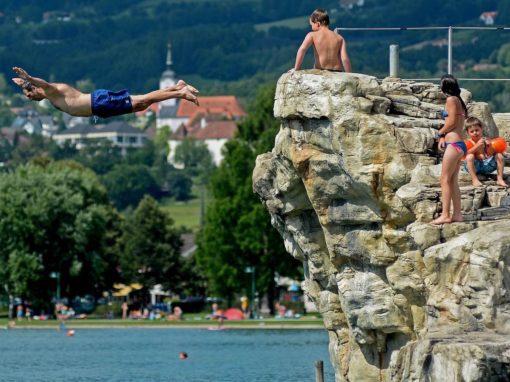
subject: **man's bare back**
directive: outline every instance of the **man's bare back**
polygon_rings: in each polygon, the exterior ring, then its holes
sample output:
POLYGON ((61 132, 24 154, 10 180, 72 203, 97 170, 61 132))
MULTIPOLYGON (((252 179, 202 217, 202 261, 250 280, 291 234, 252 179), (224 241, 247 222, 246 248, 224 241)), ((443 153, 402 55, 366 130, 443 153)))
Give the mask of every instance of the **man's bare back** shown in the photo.
POLYGON ((300 70, 305 55, 310 46, 313 46, 315 62, 314 68, 327 70, 351 72, 352 68, 347 52, 346 43, 342 36, 329 29, 329 17, 324 10, 318 9, 313 12, 309 20, 312 31, 307 34, 300 47, 297 52, 294 70, 300 70))
POLYGON ((193 94, 199 91, 181 80, 175 85, 166 89, 161 89, 142 95, 131 95, 126 91, 116 92, 100 89, 91 94, 82 92, 69 85, 62 83, 50 83, 42 79, 31 76, 23 69, 18 67, 13 67, 14 72, 18 75, 18 79, 13 77, 12 81, 22 88, 25 96, 32 100, 38 101, 46 99, 56 108, 73 116, 89 116, 96 115, 105 118, 112 116, 130 113, 144 110, 153 103, 172 98, 180 98, 198 104, 198 98, 193 94), (96 104, 101 97, 102 104, 96 104), (112 100, 104 99, 112 96, 112 100))

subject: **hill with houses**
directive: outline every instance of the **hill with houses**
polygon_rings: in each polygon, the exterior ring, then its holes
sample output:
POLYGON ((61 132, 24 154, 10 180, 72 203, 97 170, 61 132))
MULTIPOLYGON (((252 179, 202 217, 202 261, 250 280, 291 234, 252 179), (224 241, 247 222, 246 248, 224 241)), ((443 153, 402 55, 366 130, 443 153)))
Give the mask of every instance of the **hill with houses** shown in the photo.
MULTIPOLYGON (((203 95, 236 95, 245 106, 254 97, 259 86, 275 80, 293 65, 296 50, 309 29, 307 17, 316 5, 304 0, 238 0, 208 1, 204 0, 172 1, 152 0, 113 2, 95 0, 28 2, 5 0, 0 3, 0 69, 5 79, 10 79, 10 69, 15 63, 42 77, 83 86, 120 89, 127 87, 134 93, 148 92, 158 86, 161 72, 165 70, 166 44, 172 42, 173 69, 177 75, 200 88, 203 95)), ((453 0, 421 0, 412 2, 397 0, 382 2, 375 0, 325 0, 319 4, 330 12, 333 27, 396 27, 464 25, 484 26, 488 23, 507 25, 510 20, 510 7, 506 1, 486 0, 468 0, 460 4, 453 0)), ((388 72, 388 44, 397 43, 403 47, 446 38, 445 33, 432 31, 408 32, 345 32, 355 71, 381 76, 388 72)), ((468 71, 478 64, 499 65, 488 70, 500 78, 505 69, 498 52, 507 41, 506 33, 459 33, 455 35, 457 43, 454 52, 458 72, 468 71)), ((446 47, 437 44, 426 46, 402 55, 402 68, 411 76, 436 76, 445 70, 446 47)), ((304 66, 311 66, 312 58, 309 53, 304 66)), ((501 89, 493 88, 490 93, 501 93, 501 89)), ((13 86, 4 90, 14 92, 13 86)))
MULTIPOLYGON (((96 130, 103 129, 100 135, 123 149, 139 146, 143 140, 153 138, 162 127, 168 126, 169 161, 176 166, 173 155, 177 146, 186 138, 194 138, 206 144, 216 165, 221 161, 221 146, 235 135, 237 122, 246 115, 246 107, 260 85, 273 82, 293 64, 296 50, 308 29, 307 16, 311 10, 308 2, 293 0, 193 1, 185 2, 127 1, 120 4, 94 0, 87 2, 55 1, 22 5, 11 0, 0 3, 0 118, 3 135, 13 137, 12 129, 54 137, 59 143, 68 142, 82 146, 98 137, 96 130), (120 118, 123 124, 108 126, 107 121, 72 118, 48 107, 27 103, 6 80, 10 77, 10 67, 15 64, 26 67, 35 74, 56 81, 67 81, 88 92, 95 87, 119 88, 128 86, 135 93, 168 87, 182 77, 200 89, 200 106, 173 99, 156 104, 134 116, 120 118), (143 128, 129 134, 126 126, 143 128)), ((411 4, 402 0, 392 0, 383 5, 374 0, 329 0, 324 2, 331 15, 332 25, 345 27, 451 25, 498 26, 510 21, 510 8, 505 2, 469 0, 460 8, 455 1, 418 1, 411 4)), ((446 71, 446 40, 444 31, 398 31, 380 32, 344 31, 355 71, 383 77, 387 74, 388 44, 397 42, 401 47, 401 74, 408 78, 438 77, 446 71)), ((462 77, 509 78, 510 48, 504 33, 483 30, 454 32, 454 73, 462 77)), ((477 98, 489 102, 494 111, 507 111, 506 94, 510 87, 504 82, 473 82, 468 85, 477 98)), ((309 52, 305 66, 311 67, 312 56, 309 52)))

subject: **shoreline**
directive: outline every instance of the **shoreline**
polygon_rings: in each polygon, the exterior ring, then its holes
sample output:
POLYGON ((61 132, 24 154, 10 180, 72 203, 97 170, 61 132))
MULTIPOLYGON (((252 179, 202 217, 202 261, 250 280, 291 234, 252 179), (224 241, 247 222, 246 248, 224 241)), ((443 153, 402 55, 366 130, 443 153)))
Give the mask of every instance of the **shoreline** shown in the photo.
POLYGON ((323 325, 310 325, 306 324, 302 325, 277 325, 273 324, 259 325, 224 325, 221 329, 216 325, 184 325, 175 325, 153 324, 149 325, 139 324, 124 324, 126 325, 116 324, 109 325, 101 324, 79 324, 75 325, 71 324, 67 324, 62 329, 58 323, 53 325, 18 325, 11 327, 4 326, 4 330, 58 330, 97 329, 198 329, 215 331, 222 330, 314 330, 325 329, 323 325))
POLYGON ((39 330, 43 329, 56 330, 99 329, 127 329, 131 328, 136 329, 185 329, 220 330, 312 330, 325 329, 322 319, 306 320, 240 320, 224 321, 220 328, 217 321, 195 320, 171 321, 135 321, 115 319, 114 320, 92 319, 89 320, 73 320, 61 322, 56 320, 46 321, 14 321, 0 320, 0 329, 9 330, 39 330))

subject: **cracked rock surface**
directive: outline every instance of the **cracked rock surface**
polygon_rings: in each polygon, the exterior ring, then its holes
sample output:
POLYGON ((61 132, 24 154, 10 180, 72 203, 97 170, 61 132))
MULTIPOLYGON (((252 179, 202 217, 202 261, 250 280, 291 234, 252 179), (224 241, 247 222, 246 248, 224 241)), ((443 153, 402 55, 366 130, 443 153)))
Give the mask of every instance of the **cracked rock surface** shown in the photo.
MULTIPOLYGON (((308 70, 284 75, 279 79, 273 111, 282 124, 272 152, 259 155, 253 175, 253 188, 271 215, 272 222, 281 234, 289 254, 303 262, 305 271, 304 291, 316 304, 329 334, 329 349, 337 381, 510 381, 510 199, 507 190, 497 186, 491 177, 483 178, 484 188, 473 188, 466 173, 461 174, 462 207, 466 222, 437 227, 427 224, 441 211, 439 182, 440 166, 434 135, 442 122, 441 113, 445 100, 437 85, 392 79, 379 80, 365 75, 308 70)), ((473 101, 470 92, 463 90, 462 94, 470 113, 485 122, 487 136, 496 137, 499 132, 487 104, 473 101)))

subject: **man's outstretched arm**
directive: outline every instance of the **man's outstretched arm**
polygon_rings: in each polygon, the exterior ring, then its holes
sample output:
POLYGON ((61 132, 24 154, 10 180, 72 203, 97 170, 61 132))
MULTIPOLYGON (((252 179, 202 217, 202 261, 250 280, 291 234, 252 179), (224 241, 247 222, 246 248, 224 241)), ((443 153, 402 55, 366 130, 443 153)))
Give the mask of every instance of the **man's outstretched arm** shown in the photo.
POLYGON ((24 69, 17 67, 13 67, 13 71, 18 75, 18 77, 26 81, 28 81, 35 86, 39 87, 45 90, 52 90, 54 87, 54 85, 40 78, 33 77, 28 74, 24 69))

